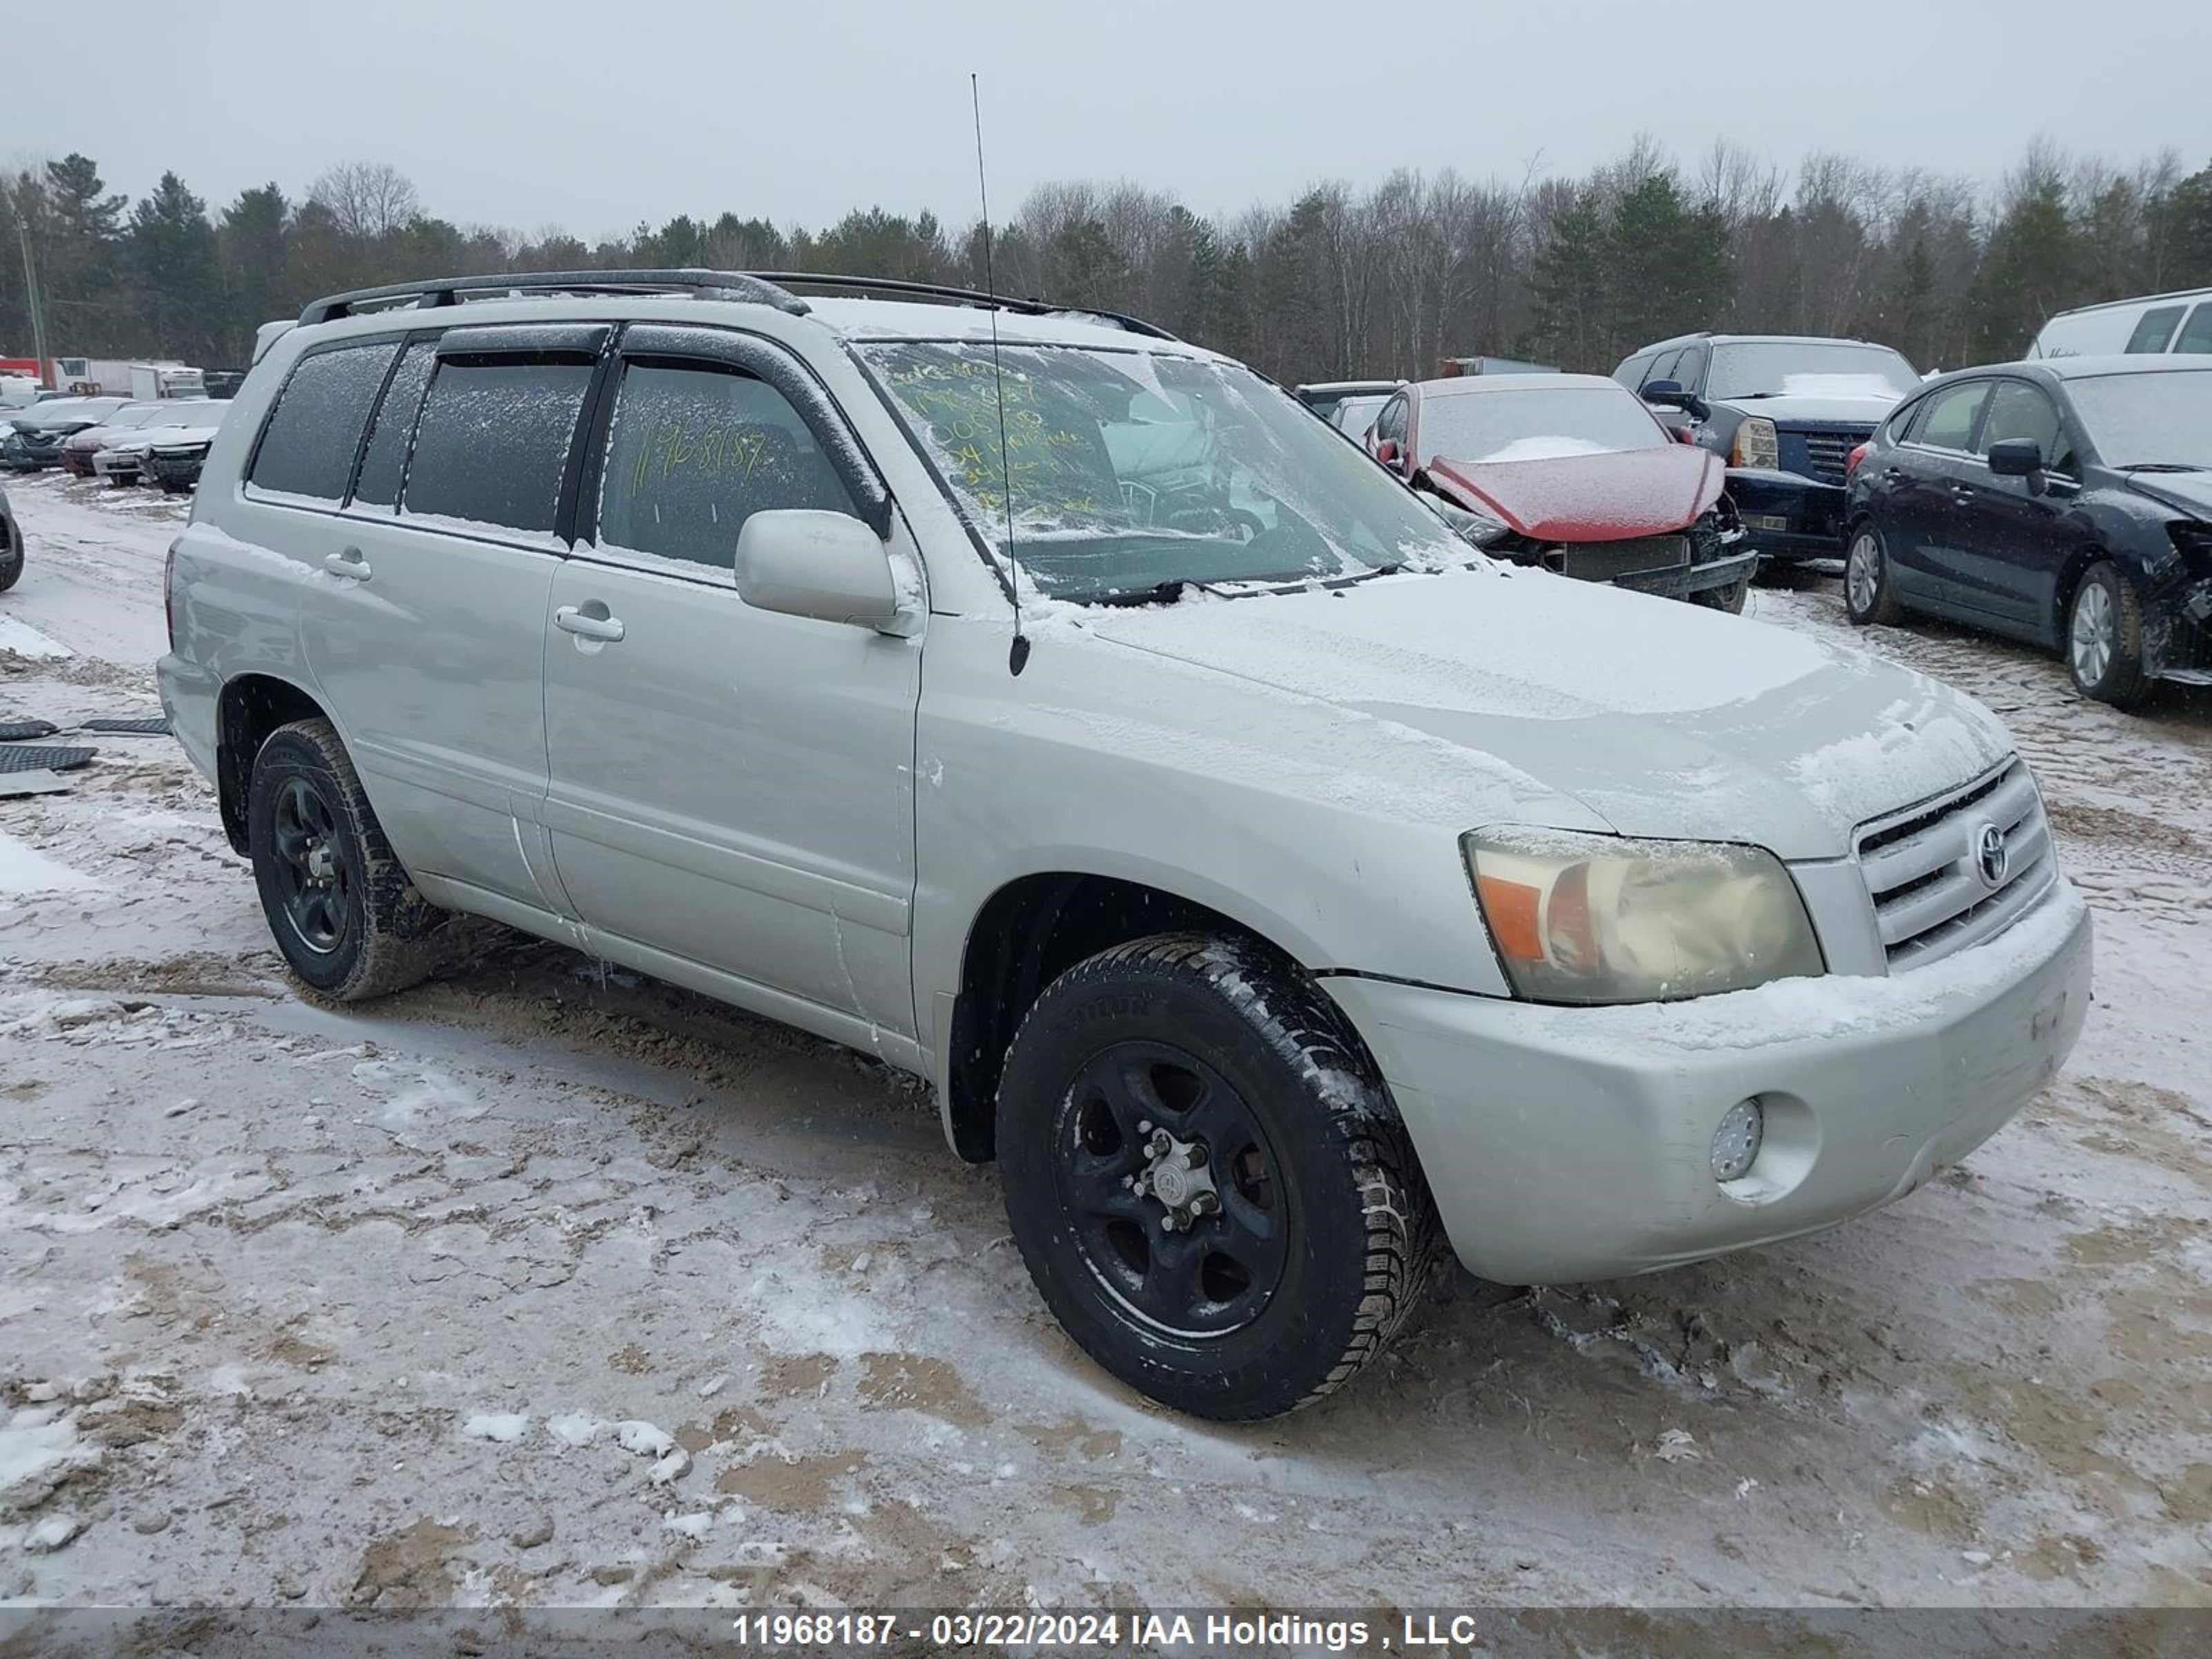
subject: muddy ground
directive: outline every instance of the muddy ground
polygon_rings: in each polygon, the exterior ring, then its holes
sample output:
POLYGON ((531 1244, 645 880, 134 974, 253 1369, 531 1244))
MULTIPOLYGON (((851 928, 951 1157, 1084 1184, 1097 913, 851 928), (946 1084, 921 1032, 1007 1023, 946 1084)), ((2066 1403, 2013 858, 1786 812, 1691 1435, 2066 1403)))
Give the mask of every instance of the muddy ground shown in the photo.
MULTIPOLYGON (((1921 625, 1863 642, 1972 689, 2008 719, 2044 783, 2068 867, 2098 912, 2098 1002, 2074 1061, 2036 1106, 1968 1162, 1896 1206, 1826 1235, 1630 1283, 1509 1293, 1457 1284, 1385 1362, 1324 1406, 1265 1427, 1226 1430, 1168 1416, 1097 1373, 1044 1315, 1008 1239, 993 1177, 945 1154, 927 1091, 866 1060, 548 945, 507 943, 441 982, 343 1015, 306 1005, 288 988, 207 790, 167 738, 110 738, 70 793, 1 802, 0 1184, 0 1599, 41 1603, 750 1605, 811 1602, 2149 1604, 2212 1603, 2212 696, 2174 694, 2138 717, 2081 702, 2055 660, 1964 632, 1921 625)), ((8 485, 32 544, 29 571, 0 605, 0 718, 156 714, 149 664, 161 646, 161 558, 180 504, 47 477, 8 485)), ((1762 620, 1845 635, 1832 575, 1757 591, 1762 620)))

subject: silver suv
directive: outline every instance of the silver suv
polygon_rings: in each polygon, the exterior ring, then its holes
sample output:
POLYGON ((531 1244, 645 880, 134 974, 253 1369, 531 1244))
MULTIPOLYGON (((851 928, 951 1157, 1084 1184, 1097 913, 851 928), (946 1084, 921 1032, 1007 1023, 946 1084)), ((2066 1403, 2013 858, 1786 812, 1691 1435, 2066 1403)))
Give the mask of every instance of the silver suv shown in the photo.
POLYGON ((1279 1413, 1341 1384, 1401 1326, 1445 1243, 1477 1274, 1516 1284, 1638 1273, 1831 1225, 1908 1192, 1993 1133, 2059 1066, 2089 1000, 2087 911, 2057 868, 2038 791, 1999 722, 1965 696, 1897 666, 1728 616, 1492 564, 1291 398, 1237 364, 1128 319, 844 280, 824 284, 691 271, 499 276, 335 297, 274 340, 236 398, 172 559, 164 703, 254 872, 277 945, 311 992, 343 1001, 399 990, 440 963, 456 912, 494 918, 844 1042, 933 1082, 952 1150, 999 1164, 1012 1229, 1045 1302, 1099 1364, 1158 1401, 1221 1419, 1279 1413))

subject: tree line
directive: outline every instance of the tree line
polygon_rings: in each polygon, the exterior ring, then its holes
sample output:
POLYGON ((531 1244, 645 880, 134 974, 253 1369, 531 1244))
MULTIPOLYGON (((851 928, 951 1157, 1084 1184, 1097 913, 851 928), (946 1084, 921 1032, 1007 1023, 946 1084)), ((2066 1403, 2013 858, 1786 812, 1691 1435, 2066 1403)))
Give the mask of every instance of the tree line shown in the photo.
MULTIPOLYGON (((1444 356, 1508 355, 1602 373, 1640 344, 1695 329, 1858 336, 1894 345, 1924 369, 2014 357, 2052 311, 2109 298, 2212 283, 2212 164, 2190 173, 2171 152, 2124 167, 2036 143, 2002 179, 1985 182, 1819 153, 1789 169, 1725 142, 1687 163, 1647 139, 1587 175, 1500 180, 1401 169, 1370 188, 1319 183, 1286 204, 1209 217, 1139 184, 1074 181, 1038 187, 993 239, 993 276, 1000 291, 1133 313, 1247 361, 1281 380, 1432 374, 1444 356)), ((867 207, 816 231, 748 216, 678 217, 591 245, 556 228, 533 234, 447 221, 426 211, 411 181, 388 164, 356 161, 328 168, 296 198, 269 182, 213 210, 173 172, 138 201, 108 189, 94 159, 74 154, 0 178, 0 355, 30 355, 33 283, 50 355, 171 356, 210 368, 243 368, 258 325, 327 293, 410 278, 513 270, 673 266, 852 272, 983 287, 983 229, 867 207)))

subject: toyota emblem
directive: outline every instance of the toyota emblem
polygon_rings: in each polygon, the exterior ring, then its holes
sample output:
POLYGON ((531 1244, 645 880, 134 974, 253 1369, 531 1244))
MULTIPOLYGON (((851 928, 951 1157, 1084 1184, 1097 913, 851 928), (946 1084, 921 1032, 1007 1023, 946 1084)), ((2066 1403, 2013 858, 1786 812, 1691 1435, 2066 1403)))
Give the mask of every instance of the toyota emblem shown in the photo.
POLYGON ((1994 823, 1984 823, 1977 834, 1974 854, 1978 871, 1984 884, 1993 890, 2002 884, 2009 869, 2009 852, 2003 831, 1994 823))

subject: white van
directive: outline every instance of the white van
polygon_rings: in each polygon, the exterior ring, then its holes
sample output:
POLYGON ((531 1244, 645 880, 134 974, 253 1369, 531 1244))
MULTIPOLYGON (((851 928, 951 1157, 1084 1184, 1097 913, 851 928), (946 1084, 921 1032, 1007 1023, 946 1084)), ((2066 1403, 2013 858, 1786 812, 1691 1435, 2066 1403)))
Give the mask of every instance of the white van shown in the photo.
POLYGON ((2109 302, 2058 313, 2047 321, 2027 354, 2029 360, 2087 356, 2161 354, 2166 352, 2212 354, 2212 287, 2109 302))

